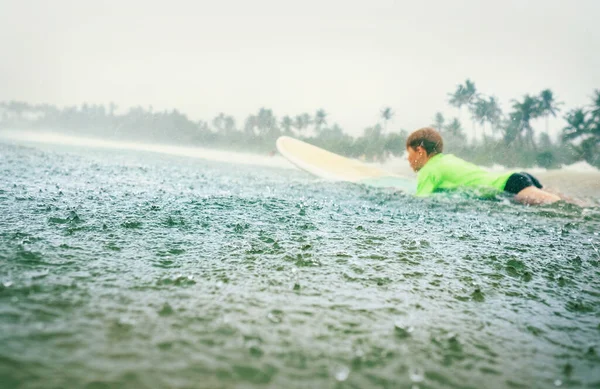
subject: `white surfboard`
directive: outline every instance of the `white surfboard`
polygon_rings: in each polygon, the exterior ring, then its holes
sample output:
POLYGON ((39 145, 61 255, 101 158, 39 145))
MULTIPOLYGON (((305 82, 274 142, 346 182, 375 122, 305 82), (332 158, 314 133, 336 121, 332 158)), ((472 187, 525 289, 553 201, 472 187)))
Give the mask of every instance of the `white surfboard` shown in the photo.
POLYGON ((393 187, 408 193, 415 193, 416 183, 414 179, 394 174, 382 169, 368 165, 360 161, 342 156, 328 151, 302 141, 286 136, 280 136, 275 143, 280 154, 301 169, 321 178, 329 180, 351 182, 378 187, 393 187))

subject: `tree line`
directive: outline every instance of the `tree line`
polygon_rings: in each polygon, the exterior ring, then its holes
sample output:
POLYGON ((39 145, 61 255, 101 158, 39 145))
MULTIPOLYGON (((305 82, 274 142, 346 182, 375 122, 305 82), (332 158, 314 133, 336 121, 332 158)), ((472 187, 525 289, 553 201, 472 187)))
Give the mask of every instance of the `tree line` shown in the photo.
MULTIPOLYGON (((177 110, 156 111, 151 107, 136 106, 120 114, 114 102, 107 105, 86 104, 61 108, 48 104, 29 104, 23 101, 0 102, 0 129, 29 129, 52 130, 83 136, 91 136, 106 139, 191 145, 268 153, 273 153, 275 141, 281 135, 292 136, 340 154, 369 161, 382 161, 391 156, 401 157, 404 153, 407 130, 388 131, 389 124, 395 115, 391 107, 381 108, 378 121, 364 130, 361 136, 351 137, 335 122, 331 123, 328 114, 324 109, 278 118, 271 109, 261 108, 255 113, 249 115, 240 126, 232 115, 220 113, 210 121, 193 121, 177 110)), ((564 114, 565 125, 558 140, 553 142, 548 132, 548 118, 558 116, 564 103, 557 101, 550 88, 512 101, 508 113, 503 111, 497 98, 479 92, 472 80, 467 80, 448 95, 448 104, 458 110, 458 116, 448 119, 440 112, 435 113, 431 125, 440 131, 444 137, 446 151, 483 165, 501 164, 507 167, 536 165, 550 168, 583 160, 600 168, 600 90, 595 90, 589 105, 571 110, 564 114), (468 141, 462 119, 465 109, 470 116, 472 140, 468 141), (532 122, 539 118, 545 119, 545 129, 536 135, 532 122)))
POLYGON ((594 90, 590 103, 586 106, 573 109, 563 114, 564 124, 557 141, 552 141, 549 132, 549 118, 558 116, 564 103, 557 100, 551 89, 545 89, 536 94, 526 94, 522 98, 510 100, 510 111, 504 112, 501 108, 497 98, 479 92, 471 80, 467 79, 464 83, 457 86, 454 92, 448 94, 448 104, 458 109, 458 116, 447 122, 441 113, 436 113, 433 126, 443 131, 457 153, 478 163, 489 165, 497 163, 507 166, 516 166, 529 167, 535 165, 550 168, 583 160, 600 168, 600 90, 594 90), (464 107, 470 115, 472 132, 476 140, 467 146, 460 119, 464 107), (536 132, 531 123, 537 119, 543 119, 545 124, 544 129, 536 132))

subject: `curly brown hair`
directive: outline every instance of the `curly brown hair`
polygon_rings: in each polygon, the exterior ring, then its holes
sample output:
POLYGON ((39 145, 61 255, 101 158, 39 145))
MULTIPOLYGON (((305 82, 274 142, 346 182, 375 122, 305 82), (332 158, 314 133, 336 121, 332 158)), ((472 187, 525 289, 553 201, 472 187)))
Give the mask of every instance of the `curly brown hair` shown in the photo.
POLYGON ((406 148, 411 147, 413 150, 420 146, 424 148, 428 156, 429 155, 434 155, 443 152, 443 140, 441 136, 434 128, 430 127, 425 127, 415 131, 408 136, 406 143, 406 148))

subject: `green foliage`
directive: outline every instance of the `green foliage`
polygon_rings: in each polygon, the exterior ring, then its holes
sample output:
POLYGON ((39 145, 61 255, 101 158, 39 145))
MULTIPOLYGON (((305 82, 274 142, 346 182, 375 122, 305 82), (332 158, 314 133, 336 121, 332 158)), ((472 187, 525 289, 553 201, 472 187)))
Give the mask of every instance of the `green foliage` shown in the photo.
POLYGON ((568 112, 565 116, 567 125, 563 130, 563 140, 570 143, 578 158, 585 160, 592 165, 600 168, 600 90, 595 90, 592 102, 589 107, 575 109, 568 112))
POLYGON ((457 85, 455 92, 449 94, 449 104, 459 109, 463 106, 468 106, 476 96, 477 93, 476 88, 474 83, 467 78, 464 85, 461 84, 457 85))
MULTIPOLYGON (((47 104, 33 105, 23 102, 0 102, 0 128, 59 130, 78 135, 92 136, 110 139, 192 145, 269 153, 273 152, 276 139, 282 135, 292 136, 340 154, 369 161, 382 161, 391 156, 400 157, 405 151, 406 131, 388 132, 386 127, 395 115, 391 107, 384 107, 380 112, 380 122, 366 128, 361 136, 355 138, 345 133, 337 123, 329 124, 327 111, 319 108, 313 116, 303 113, 278 119, 272 110, 264 107, 249 115, 240 128, 232 116, 220 113, 210 121, 192 121, 184 114, 176 110, 158 112, 152 108, 134 107, 125 112, 119 113, 117 104, 111 103, 107 106, 86 104, 61 109, 47 104)), ((535 165, 550 168, 583 160, 600 168, 600 90, 595 90, 590 106, 570 110, 564 117, 567 124, 558 143, 553 143, 547 133, 540 133, 537 143, 531 121, 535 118, 556 116, 562 102, 557 102, 551 90, 547 89, 536 95, 526 95, 520 100, 513 100, 510 112, 504 115, 496 98, 478 94, 474 82, 467 79, 464 84, 458 85, 455 92, 449 94, 449 104, 458 108, 467 106, 475 123, 491 126, 492 133, 483 137, 483 142, 469 142, 459 118, 448 120, 439 112, 435 113, 433 125, 444 137, 445 150, 478 164, 489 166, 497 164, 509 167, 527 167, 535 165)))
MULTIPOLYGON (((193 122, 185 115, 176 110, 159 112, 155 112, 152 108, 134 107, 121 114, 117 112, 117 106, 111 102, 107 110, 103 105, 92 105, 84 104, 80 107, 73 106, 61 109, 48 105, 32 105, 22 102, 11 101, 7 103, 0 103, 0 128, 58 130, 76 135, 92 136, 115 140, 129 140, 233 149, 267 153, 274 151, 274 145, 277 138, 282 135, 293 136, 337 153, 371 161, 380 161, 390 156, 398 156, 404 154, 406 133, 385 133, 380 123, 366 129, 363 137, 354 138, 344 133, 343 129, 336 123, 328 127, 327 114, 324 109, 318 109, 313 117, 306 113, 299 114, 293 117, 285 115, 280 121, 271 110, 263 107, 246 118, 242 128, 238 127, 234 118, 224 113, 220 113, 209 122, 203 121, 193 122), (313 124, 316 135, 309 137, 307 131, 313 124)), ((382 118, 387 122, 393 115, 392 109, 388 108, 382 112, 382 118)))
POLYGON ((445 119, 442 113, 437 111, 434 117, 434 121, 432 125, 432 127, 439 131, 443 131, 445 122, 445 119))
POLYGON ((320 131, 322 126, 327 124, 327 117, 328 115, 324 109, 319 109, 315 114, 314 119, 314 123, 316 132, 319 133, 320 131))

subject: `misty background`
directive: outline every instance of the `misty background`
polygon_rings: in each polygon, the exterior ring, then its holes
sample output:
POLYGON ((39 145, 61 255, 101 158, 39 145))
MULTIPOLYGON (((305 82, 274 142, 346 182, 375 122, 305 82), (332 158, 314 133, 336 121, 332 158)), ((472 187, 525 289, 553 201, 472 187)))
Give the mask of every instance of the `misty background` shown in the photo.
MULTIPOLYGON (((522 163, 548 165, 582 159, 595 163, 596 141, 586 150, 569 150, 566 157, 561 154, 564 129, 570 125, 565 117, 571 110, 594 106, 596 89, 600 86, 600 31, 594 26, 600 3, 592 0, 564 1, 401 1, 307 1, 300 3, 273 1, 171 1, 4 1, 0 3, 0 44, 4 54, 0 66, 0 99, 5 109, 3 129, 36 125, 56 129, 68 122, 74 128, 106 126, 104 136, 135 130, 141 135, 149 120, 173 138, 173 122, 193 123, 196 129, 214 132, 226 129, 225 119, 235 122, 232 128, 248 135, 249 118, 257 117, 252 133, 261 137, 254 143, 263 144, 285 131, 284 118, 290 117, 289 134, 317 138, 324 129, 331 130, 318 144, 349 155, 370 158, 386 156, 373 150, 387 147, 389 152, 403 147, 403 135, 417 128, 437 123, 441 115, 446 127, 457 117, 461 131, 455 142, 461 154, 469 154, 463 144, 481 142, 494 150, 499 142, 508 147, 527 145, 527 131, 532 131, 534 156, 522 163), (484 100, 492 96, 503 113, 503 123, 476 123, 467 106, 459 109, 449 101, 469 79, 484 100), (553 115, 541 111, 527 118, 510 116, 528 103, 525 94, 538 98, 543 90, 551 90, 557 110, 553 115), (38 112, 15 121, 16 116, 41 105, 55 113, 53 121, 38 112), (369 140, 381 133, 396 136, 369 147, 369 140), (509 125, 516 120, 522 125, 510 136, 509 125), (277 126, 278 132, 260 130, 260 126, 277 126), (99 120, 99 106, 111 120, 99 120), (309 116, 304 126, 297 119, 304 114, 309 116), (364 139, 360 144, 341 135, 364 139), (25 106, 15 109, 14 102, 26 102, 25 106), (319 112, 325 114, 319 125, 319 112)), ((577 144, 599 128, 591 107, 582 120, 588 127, 570 138, 577 144)), ((195 139, 200 143, 220 145, 218 136, 205 134, 195 139)), ((240 135, 237 144, 252 144, 240 135)), ((273 146, 265 144, 260 152, 268 152, 273 146)), ((503 162, 482 158, 479 163, 503 162)))

